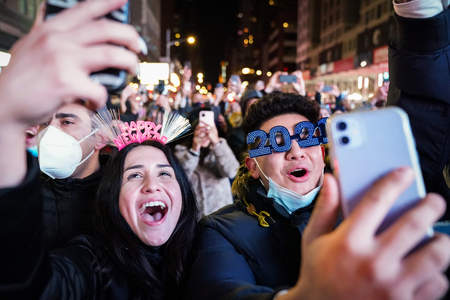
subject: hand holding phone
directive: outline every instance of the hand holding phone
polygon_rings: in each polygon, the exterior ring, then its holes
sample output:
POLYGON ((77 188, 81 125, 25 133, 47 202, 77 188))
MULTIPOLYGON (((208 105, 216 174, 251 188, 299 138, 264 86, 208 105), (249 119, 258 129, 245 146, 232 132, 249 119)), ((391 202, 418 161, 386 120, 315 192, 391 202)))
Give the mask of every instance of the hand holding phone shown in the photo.
MULTIPOLYGON (((109 92, 115 92, 121 90, 125 87, 126 83, 127 76, 127 72, 124 70, 113 68, 108 68, 101 71, 93 72, 90 77, 95 81, 100 83, 106 87, 109 92)), ((46 7, 45 18, 46 20, 51 19, 64 10, 72 7, 79 2, 83 2, 83 0, 47 0, 46 7)), ((115 10, 106 14, 105 18, 118 22, 125 24, 129 23, 129 13, 128 2, 122 6, 115 10)))
POLYGON ((199 121, 200 125, 198 126, 205 126, 206 123, 206 134, 213 146, 219 142, 219 138, 218 131, 215 124, 214 117, 214 112, 212 111, 200 111, 199 114, 199 121))
POLYGON ((43 13, 38 15, 31 31, 17 42, 10 51, 12 55, 8 67, 2 71, 0 82, 3 100, 8 98, 14 103, 13 110, 8 111, 8 118, 14 118, 29 124, 37 124, 48 118, 59 107, 63 104, 82 99, 91 110, 104 106, 107 98, 106 88, 89 77, 91 73, 110 67, 124 69, 131 73, 135 73, 137 69, 137 55, 140 51, 139 35, 134 28, 115 22, 106 20, 101 17, 123 6, 127 0, 109 0, 107 1, 85 1, 43 22, 43 13), (112 32, 104 23, 113 24, 120 30, 112 32), (23 88, 23 82, 27 82, 27 89, 23 88), (105 36, 108 36, 108 43, 105 42, 105 36))
POLYGON ((393 299, 402 298, 406 295, 422 295, 422 299, 440 299, 444 294, 448 286, 443 273, 450 263, 450 238, 442 234, 438 234, 425 245, 408 255, 422 238, 427 228, 445 212, 445 200, 437 195, 428 194, 417 206, 407 212, 390 227, 380 234, 376 234, 378 227, 389 208, 409 185, 415 176, 411 168, 400 168, 381 178, 362 195, 361 201, 356 209, 336 227, 339 207, 339 190, 337 181, 331 174, 325 174, 322 190, 307 226, 303 233, 300 277, 295 288, 288 290, 295 293, 289 299, 301 299, 307 295, 315 299, 329 299, 331 294, 333 299, 380 299, 387 297, 393 299))
POLYGON ((426 197, 408 120, 406 114, 397 107, 370 112, 352 113, 333 116, 327 124, 328 136, 335 173, 340 185, 333 176, 326 174, 320 196, 302 238, 302 258, 299 285, 297 299, 307 294, 319 299, 323 295, 333 295, 334 298, 345 299, 350 295, 355 299, 379 298, 378 295, 390 295, 394 298, 401 296, 421 294, 424 299, 436 299, 444 294, 447 287, 445 280, 436 280, 430 278, 444 278, 442 272, 448 267, 450 260, 450 239, 442 234, 438 234, 421 248, 416 247, 423 239, 425 231, 445 212, 445 201, 441 196, 430 194, 426 197), (334 230, 338 215, 339 199, 346 219, 334 230), (432 286, 424 287, 424 275, 432 286))

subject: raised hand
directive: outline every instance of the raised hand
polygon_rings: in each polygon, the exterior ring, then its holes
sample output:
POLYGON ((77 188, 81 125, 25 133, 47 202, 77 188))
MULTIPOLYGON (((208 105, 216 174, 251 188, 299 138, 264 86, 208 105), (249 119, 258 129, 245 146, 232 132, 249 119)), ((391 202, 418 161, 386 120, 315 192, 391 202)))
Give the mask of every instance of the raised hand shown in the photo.
POLYGON ((443 295, 448 287, 448 282, 442 273, 450 262, 450 239, 446 236, 438 234, 425 245, 412 253, 407 255, 424 237, 428 228, 445 212, 445 203, 441 196, 430 194, 415 207, 403 215, 390 228, 378 235, 374 234, 391 206, 404 189, 412 182, 413 176, 411 169, 399 169, 379 180, 363 198, 351 215, 333 230, 337 219, 339 204, 337 181, 330 175, 326 175, 322 191, 310 221, 304 233, 302 244, 302 263, 299 281, 287 294, 279 297, 279 299, 385 299, 437 299, 443 295))
POLYGON ((136 73, 138 62, 136 53, 140 51, 139 36, 132 26, 105 19, 101 17, 125 4, 126 0, 93 0, 82 2, 46 21, 42 22, 42 12, 38 17, 36 23, 30 33, 20 40, 12 49, 12 57, 9 65, 0 76, 0 97, 3 109, 0 117, 4 121, 15 121, 33 123, 37 123, 50 114, 61 105, 79 99, 85 100, 93 109, 105 104, 107 94, 104 87, 90 79, 89 75, 93 72, 112 67, 126 70, 131 73, 136 73))

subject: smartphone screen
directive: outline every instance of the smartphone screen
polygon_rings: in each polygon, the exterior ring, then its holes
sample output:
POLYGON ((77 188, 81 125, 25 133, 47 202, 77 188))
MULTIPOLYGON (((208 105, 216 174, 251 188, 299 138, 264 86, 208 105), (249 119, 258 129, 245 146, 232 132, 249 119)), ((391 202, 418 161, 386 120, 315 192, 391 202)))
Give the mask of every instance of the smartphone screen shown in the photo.
POLYGON ((325 93, 330 92, 334 89, 332 88, 334 87, 327 85, 323 87, 322 92, 327 92, 325 93))
POLYGON ((297 77, 294 75, 280 75, 279 77, 279 81, 282 82, 289 83, 293 83, 297 82, 297 77))
POLYGON ((342 114, 331 117, 327 123, 327 131, 330 148, 331 161, 334 172, 339 181, 341 194, 343 214, 347 217, 369 188, 380 178, 397 168, 404 166, 410 166, 416 174, 414 182, 396 201, 377 232, 381 232, 403 213, 423 198, 426 194, 414 140, 410 127, 409 120, 405 112, 398 108, 386 108, 375 111, 367 111, 342 114))

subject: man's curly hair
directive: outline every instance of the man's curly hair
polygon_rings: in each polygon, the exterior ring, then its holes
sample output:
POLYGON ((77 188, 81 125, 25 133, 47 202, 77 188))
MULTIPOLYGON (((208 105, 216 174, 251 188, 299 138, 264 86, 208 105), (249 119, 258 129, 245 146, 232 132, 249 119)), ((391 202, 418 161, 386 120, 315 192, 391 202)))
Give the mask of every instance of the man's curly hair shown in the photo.
POLYGON ((261 100, 250 106, 247 115, 244 120, 242 127, 246 135, 250 132, 259 129, 264 122, 279 115, 290 113, 296 113, 302 115, 312 122, 317 123, 319 119, 320 107, 316 101, 309 100, 305 97, 297 94, 293 94, 277 92, 265 95, 261 100))

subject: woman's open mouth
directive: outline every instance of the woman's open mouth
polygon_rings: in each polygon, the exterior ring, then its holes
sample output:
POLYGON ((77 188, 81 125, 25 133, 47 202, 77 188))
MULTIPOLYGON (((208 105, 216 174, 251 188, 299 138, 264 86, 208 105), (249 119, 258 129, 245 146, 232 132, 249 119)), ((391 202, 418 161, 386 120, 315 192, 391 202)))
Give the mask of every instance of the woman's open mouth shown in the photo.
POLYGON ((151 201, 145 202, 140 206, 139 210, 140 214, 143 219, 144 222, 149 225, 156 225, 161 224, 168 211, 168 209, 165 203, 161 201, 155 200, 157 201, 151 201))

